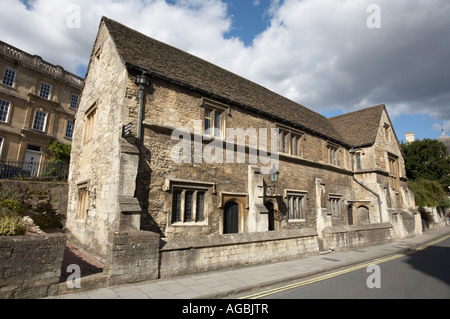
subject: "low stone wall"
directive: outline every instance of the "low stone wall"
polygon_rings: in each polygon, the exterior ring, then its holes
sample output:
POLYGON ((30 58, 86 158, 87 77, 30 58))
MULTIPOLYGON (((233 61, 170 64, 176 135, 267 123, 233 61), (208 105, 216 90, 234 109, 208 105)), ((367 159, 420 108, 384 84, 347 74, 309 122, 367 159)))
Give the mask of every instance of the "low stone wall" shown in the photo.
POLYGON ((420 212, 417 210, 408 209, 410 210, 392 209, 388 209, 388 214, 389 212, 391 222, 392 222, 396 239, 400 239, 414 237, 422 234, 422 222, 420 216, 420 212))
POLYGON ((323 232, 323 243, 324 249, 328 249, 337 251, 341 251, 356 248, 365 247, 387 243, 395 240, 393 225, 390 223, 384 223, 380 224, 359 225, 345 226, 326 227, 323 232))
POLYGON ((109 255, 106 259, 104 274, 109 275, 109 280, 111 285, 123 284, 148 280, 158 279, 159 255, 159 250, 160 242, 159 235, 155 233, 130 229, 128 230, 114 234, 110 246, 109 255))
POLYGON ((0 298, 38 298, 47 296, 50 286, 58 283, 60 278, 63 259, 66 241, 66 236, 62 234, 49 234, 45 235, 22 236, 12 237, 0 237, 0 298))
POLYGON ((319 250, 316 230, 310 229, 302 229, 300 230, 289 230, 255 233, 247 233, 177 238, 163 239, 160 251, 160 278, 197 273, 233 267, 237 267, 269 262, 273 262, 293 259, 309 255, 317 254, 319 250))

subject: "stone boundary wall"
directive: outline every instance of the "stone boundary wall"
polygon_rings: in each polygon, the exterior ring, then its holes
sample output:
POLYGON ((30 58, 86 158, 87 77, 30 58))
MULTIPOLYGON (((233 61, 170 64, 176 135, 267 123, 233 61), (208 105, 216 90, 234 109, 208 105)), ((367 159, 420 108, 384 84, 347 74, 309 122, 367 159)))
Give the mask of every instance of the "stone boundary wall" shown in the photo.
POLYGON ((338 251, 342 251, 350 249, 383 244, 394 241, 395 237, 393 225, 390 223, 383 223, 379 224, 360 225, 327 227, 323 230, 323 243, 324 249, 328 249, 338 251))
POLYGON ((4 189, 29 190, 38 191, 42 200, 48 200, 59 215, 60 214, 66 216, 67 212, 68 196, 68 183, 64 182, 51 182, 29 181, 3 180, 0 180, 0 189, 4 189))
POLYGON ((161 240, 160 257, 160 278, 198 273, 226 268, 245 266, 256 264, 289 260, 318 253, 319 249, 316 230, 311 229, 301 229, 297 230, 286 230, 269 232, 232 234, 207 236, 171 238, 161 240))
POLYGON ((62 234, 49 234, 45 235, 16 236, 12 237, 0 237, 0 298, 39 298, 47 296, 51 286, 58 283, 60 279, 62 265, 66 242, 66 235, 62 234))
POLYGON ((114 285, 123 284, 149 280, 158 279, 158 268, 160 263, 159 256, 159 250, 160 242, 159 235, 155 233, 132 229, 123 232, 112 234, 112 241, 110 245, 109 254, 106 259, 104 271, 109 277, 109 284, 114 285))

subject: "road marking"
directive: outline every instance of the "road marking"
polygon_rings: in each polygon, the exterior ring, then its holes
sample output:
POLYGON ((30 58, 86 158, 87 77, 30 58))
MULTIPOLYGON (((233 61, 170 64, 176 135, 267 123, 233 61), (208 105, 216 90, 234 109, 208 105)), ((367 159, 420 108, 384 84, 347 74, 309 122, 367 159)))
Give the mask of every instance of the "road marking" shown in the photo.
POLYGON ((271 289, 239 298, 237 299, 257 299, 278 293, 300 287, 331 278, 335 277, 354 271, 366 268, 371 265, 375 264, 379 264, 394 260, 411 254, 425 249, 430 246, 434 245, 447 239, 450 238, 450 235, 447 236, 426 244, 415 249, 407 252, 380 259, 376 259, 370 262, 362 264, 324 275, 292 284, 287 285, 280 287, 271 289))

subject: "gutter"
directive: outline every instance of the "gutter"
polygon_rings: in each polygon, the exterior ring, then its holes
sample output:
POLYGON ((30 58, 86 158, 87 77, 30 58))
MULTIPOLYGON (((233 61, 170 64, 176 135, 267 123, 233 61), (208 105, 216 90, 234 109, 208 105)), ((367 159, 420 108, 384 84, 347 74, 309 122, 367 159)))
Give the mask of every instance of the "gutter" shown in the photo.
POLYGON ((380 195, 370 188, 360 181, 355 177, 354 168, 354 161, 353 157, 355 153, 355 149, 352 147, 349 151, 350 155, 351 153, 352 171, 352 177, 354 181, 367 190, 376 196, 377 196, 378 200, 379 211, 380 219, 380 223, 383 223, 382 212, 382 203, 380 195))

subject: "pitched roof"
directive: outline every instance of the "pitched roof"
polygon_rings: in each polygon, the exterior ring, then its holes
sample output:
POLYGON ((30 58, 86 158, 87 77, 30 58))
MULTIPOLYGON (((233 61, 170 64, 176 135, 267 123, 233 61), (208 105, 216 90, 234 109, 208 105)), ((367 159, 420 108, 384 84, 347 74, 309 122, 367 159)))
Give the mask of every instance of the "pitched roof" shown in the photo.
POLYGON ((334 117, 329 119, 333 126, 339 131, 345 142, 353 146, 364 146, 373 144, 375 141, 380 121, 383 110, 385 110, 385 106, 384 104, 372 107, 349 113, 334 117))
POLYGON ((125 26, 113 20, 103 17, 102 20, 105 24, 123 62, 143 69, 148 72, 168 79, 173 80, 231 103, 243 106, 272 117, 281 122, 297 126, 302 129, 344 144, 344 140, 327 118, 261 86, 190 54, 149 37, 125 26))

